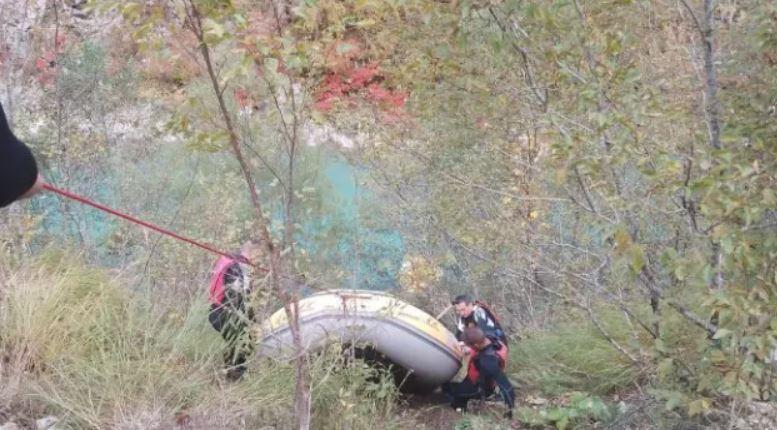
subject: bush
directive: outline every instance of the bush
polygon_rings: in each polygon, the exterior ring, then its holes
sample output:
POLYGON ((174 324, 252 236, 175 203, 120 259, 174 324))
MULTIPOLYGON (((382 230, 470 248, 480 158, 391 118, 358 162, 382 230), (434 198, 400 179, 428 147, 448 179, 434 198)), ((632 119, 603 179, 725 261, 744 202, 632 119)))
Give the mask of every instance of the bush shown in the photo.
POLYGON ((601 399, 595 396, 589 396, 578 392, 571 399, 568 406, 555 406, 538 410, 523 407, 518 410, 517 419, 531 426, 541 426, 554 425, 558 430, 563 430, 571 426, 579 428, 599 422, 610 422, 622 411, 615 407, 606 405, 601 399))
MULTIPOLYGON (((597 395, 605 395, 632 385, 636 382, 639 376, 638 370, 603 338, 596 330, 582 317, 580 321, 566 321, 551 330, 525 334, 526 338, 514 344, 511 353, 509 372, 520 381, 522 388, 552 396, 572 391, 586 392, 597 395)), ((602 313, 601 320, 611 335, 623 344, 628 344, 629 335, 622 320, 618 321, 618 316, 613 313, 602 313)))
POLYGON ((400 424, 393 415, 394 407, 399 393, 389 369, 374 367, 360 359, 351 359, 346 355, 342 354, 340 345, 333 345, 331 349, 317 356, 317 360, 313 363, 314 383, 312 392, 314 404, 313 428, 381 429, 400 428, 400 424))

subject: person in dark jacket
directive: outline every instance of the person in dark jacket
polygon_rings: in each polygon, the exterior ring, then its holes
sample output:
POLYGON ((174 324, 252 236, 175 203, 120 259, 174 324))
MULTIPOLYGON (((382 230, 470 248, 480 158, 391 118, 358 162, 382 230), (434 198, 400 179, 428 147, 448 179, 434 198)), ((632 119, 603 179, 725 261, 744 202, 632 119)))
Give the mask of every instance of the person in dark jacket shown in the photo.
POLYGON ((451 301, 457 315, 456 324, 456 336, 459 341, 463 341, 463 334, 466 327, 479 327, 485 334, 489 338, 493 341, 497 341, 507 346, 507 338, 504 331, 494 316, 490 314, 489 310, 481 306, 468 294, 463 294, 457 296, 451 301))
MULTIPOLYGON (((254 318, 253 309, 246 303, 251 290, 250 267, 240 262, 238 258, 222 257, 218 259, 212 272, 209 296, 210 303, 209 320, 214 329, 219 332, 227 343, 224 359, 227 370, 227 378, 233 380, 240 379, 246 370, 246 362, 248 357, 253 350, 253 346, 247 329, 254 318)), ((252 242, 248 242, 241 247, 240 256, 254 262, 260 254, 260 249, 258 245, 252 242)))
POLYGON ((0 103, 0 208, 8 205, 21 198, 29 197, 42 189, 43 181, 39 174, 34 156, 26 145, 15 137, 11 130, 5 115, 2 105, 0 103))
POLYGON ((497 388, 500 396, 507 406, 508 410, 504 417, 512 418, 515 401, 515 392, 512 384, 504 372, 504 362, 498 353, 498 349, 505 347, 488 338, 480 328, 475 326, 465 328, 463 334, 464 342, 470 349, 467 353, 472 355, 469 365, 467 377, 461 382, 453 383, 447 383, 442 386, 443 391, 450 400, 453 408, 464 412, 470 399, 484 399, 494 394, 497 388))

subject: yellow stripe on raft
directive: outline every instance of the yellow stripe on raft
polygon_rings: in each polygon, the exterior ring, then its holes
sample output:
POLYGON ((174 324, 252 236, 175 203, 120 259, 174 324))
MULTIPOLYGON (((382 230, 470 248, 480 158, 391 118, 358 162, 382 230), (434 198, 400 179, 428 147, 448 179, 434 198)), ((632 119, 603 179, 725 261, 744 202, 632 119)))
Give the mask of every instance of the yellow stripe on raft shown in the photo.
MULTIPOLYGON (((378 314, 385 318, 391 319, 405 324, 432 338, 449 349, 458 357, 462 355, 457 341, 450 331, 431 315, 402 300, 385 293, 361 290, 333 290, 325 292, 317 293, 300 300, 298 304, 301 319, 311 315, 328 312, 342 312, 344 316, 362 314, 378 314)), ((281 309, 276 312, 262 324, 257 333, 260 340, 263 334, 269 334, 287 326, 288 322, 285 311, 281 309)))
MULTIPOLYGON (((428 391, 450 380, 460 368, 462 355, 455 336, 432 316, 402 300, 385 293, 361 290, 333 290, 312 295, 299 301, 299 339, 305 352, 315 352, 332 341, 355 345, 370 345, 392 363, 408 372, 405 381, 417 391, 428 391)), ((279 359, 289 359, 295 355, 294 343, 286 315, 284 310, 279 310, 261 324, 255 334, 258 345, 257 355, 279 359)))

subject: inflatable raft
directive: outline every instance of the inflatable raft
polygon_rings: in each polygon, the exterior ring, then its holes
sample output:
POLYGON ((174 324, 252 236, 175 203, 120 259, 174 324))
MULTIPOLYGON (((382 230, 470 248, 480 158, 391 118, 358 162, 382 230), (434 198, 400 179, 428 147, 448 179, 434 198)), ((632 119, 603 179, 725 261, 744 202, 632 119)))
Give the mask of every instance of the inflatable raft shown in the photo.
MULTIPOLYGON (((299 301, 299 319, 303 344, 308 352, 319 350, 330 342, 335 341, 345 344, 370 348, 378 352, 392 363, 408 371, 414 390, 433 388, 451 379, 460 367, 461 352, 455 336, 431 315, 403 301, 385 293, 361 290, 333 290, 312 295, 299 301)), ((292 337, 285 312, 282 308, 263 323, 258 331, 259 354, 279 358, 290 357, 292 353, 292 337)))

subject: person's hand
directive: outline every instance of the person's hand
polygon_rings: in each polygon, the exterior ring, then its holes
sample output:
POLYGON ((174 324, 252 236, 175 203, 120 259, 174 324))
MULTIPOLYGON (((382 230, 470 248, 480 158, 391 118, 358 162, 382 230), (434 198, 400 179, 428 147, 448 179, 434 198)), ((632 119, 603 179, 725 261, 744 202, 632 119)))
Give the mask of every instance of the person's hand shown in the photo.
POLYGON ((43 185, 44 187, 45 182, 39 173, 35 182, 31 188, 19 198, 22 199, 28 198, 38 193, 43 190, 43 185))

